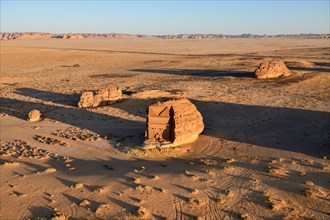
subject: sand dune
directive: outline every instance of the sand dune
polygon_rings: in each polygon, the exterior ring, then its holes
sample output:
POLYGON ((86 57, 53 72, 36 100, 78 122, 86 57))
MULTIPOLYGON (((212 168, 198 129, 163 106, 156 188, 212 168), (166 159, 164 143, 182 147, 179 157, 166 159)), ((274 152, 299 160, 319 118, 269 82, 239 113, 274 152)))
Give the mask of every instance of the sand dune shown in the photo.
POLYGON ((175 219, 329 219, 330 167, 329 132, 330 128, 329 99, 329 41, 322 39, 274 38, 270 39, 226 39, 206 40, 112 39, 39 40, 28 41, 18 40, 1 42, 0 132, 1 136, 0 160, 1 186, 0 219, 50 219, 57 216, 57 219, 175 219), (146 118, 146 107, 157 101, 183 97, 188 98, 197 108, 203 117, 205 129, 195 142, 175 148, 143 150, 137 148, 143 144, 146 118), (119 85, 123 92, 122 101, 106 106, 83 109, 76 107, 81 93, 107 87, 110 83, 119 85), (253 73, 261 62, 270 61, 275 59, 283 59, 293 75, 286 78, 258 80, 253 73), (31 122, 26 120, 29 112, 34 109, 39 109, 43 117, 40 121, 31 122))

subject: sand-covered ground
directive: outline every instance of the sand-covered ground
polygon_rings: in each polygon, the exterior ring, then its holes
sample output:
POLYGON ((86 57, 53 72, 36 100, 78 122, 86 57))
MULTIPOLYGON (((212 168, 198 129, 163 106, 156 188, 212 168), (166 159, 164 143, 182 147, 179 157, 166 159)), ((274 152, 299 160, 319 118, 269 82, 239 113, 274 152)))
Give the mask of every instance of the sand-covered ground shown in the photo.
POLYGON ((0 169, 1 187, 0 219, 50 219, 57 211, 70 219, 283 219, 329 219, 330 211, 330 133, 330 41, 326 39, 271 38, 265 39, 170 40, 148 39, 69 39, 1 41, 1 77, 0 94, 1 130, 0 169), (143 144, 147 106, 155 101, 177 97, 188 97, 197 107, 204 119, 205 129, 196 142, 178 148, 144 151, 136 149, 143 144), (78 109, 76 106, 82 91, 99 89, 111 83, 117 84, 124 90, 124 98, 120 103, 92 109, 78 109), (253 72, 260 62, 281 58, 294 74, 288 78, 257 80, 253 72), (26 120, 28 112, 33 109, 39 109, 45 118, 39 122, 30 122, 26 120))

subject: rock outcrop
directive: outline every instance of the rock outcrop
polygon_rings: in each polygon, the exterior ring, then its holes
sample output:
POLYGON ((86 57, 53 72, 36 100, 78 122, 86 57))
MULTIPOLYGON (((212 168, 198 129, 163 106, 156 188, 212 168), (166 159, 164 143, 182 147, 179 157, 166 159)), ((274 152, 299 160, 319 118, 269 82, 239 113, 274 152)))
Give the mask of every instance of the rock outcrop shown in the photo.
POLYGON ((46 33, 28 32, 26 33, 0 33, 0 40, 6 40, 23 39, 48 39, 52 38, 52 34, 46 33))
POLYGON ((65 34, 63 37, 63 39, 84 39, 85 37, 80 34, 65 34))
MULTIPOLYGON (((91 33, 77 33, 57 34, 30 32, 14 32, 4 33, 0 32, 0 40, 30 39, 49 39, 53 38, 62 39, 72 39, 95 38, 110 38, 133 39, 140 39, 138 38, 145 39, 182 39, 186 40, 191 39, 210 39, 233 38, 270 38, 275 37, 279 38, 294 37, 299 38, 306 37, 310 38, 311 37, 323 37, 318 34, 294 34, 288 35, 284 34, 278 35, 268 35, 246 34, 235 35, 213 34, 188 34, 166 35, 136 35, 130 34, 108 33, 101 34, 91 33)), ((329 35, 324 35, 323 36, 328 39, 329 35)))
POLYGON ((116 102, 121 98, 122 94, 122 92, 120 88, 116 85, 111 85, 103 89, 98 90, 94 95, 92 91, 82 93, 82 94, 78 103, 78 107, 83 108, 92 107, 96 107, 109 104, 115 102, 116 102))
POLYGON ((281 76, 286 77, 291 75, 291 74, 289 70, 286 66, 284 62, 280 60, 273 60, 273 61, 261 63, 259 67, 255 70, 255 74, 258 79, 272 78, 283 77, 281 76))
POLYGON ((94 102, 94 96, 93 92, 90 91, 86 92, 82 93, 82 94, 78 103, 78 107, 83 108, 92 107, 94 102))
POLYGON ((161 147, 172 147, 187 143, 193 142, 197 139, 199 134, 203 131, 204 125, 202 116, 194 104, 192 104, 188 99, 184 98, 182 99, 175 99, 163 102, 157 102, 151 105, 147 109, 147 126, 145 134, 146 140, 143 148, 146 149, 161 147))
POLYGON ((27 120, 33 122, 39 121, 41 119, 41 115, 40 111, 35 109, 36 110, 33 110, 28 113, 28 117, 27 120))

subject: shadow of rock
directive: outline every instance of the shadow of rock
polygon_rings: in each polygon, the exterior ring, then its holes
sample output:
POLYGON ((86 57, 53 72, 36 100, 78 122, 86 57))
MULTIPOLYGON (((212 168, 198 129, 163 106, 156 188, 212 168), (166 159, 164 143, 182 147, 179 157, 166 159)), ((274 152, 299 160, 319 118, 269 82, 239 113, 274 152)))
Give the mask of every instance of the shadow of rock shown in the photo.
POLYGON ((206 135, 227 139, 250 144, 277 149, 297 152, 315 156, 321 156, 325 154, 330 154, 330 149, 327 147, 330 140, 328 133, 330 129, 330 113, 326 112, 315 111, 299 109, 285 108, 266 106, 245 105, 241 104, 218 102, 208 102, 192 100, 204 118, 205 129, 204 131, 206 135))
MULTIPOLYGON (((250 105, 210 101, 205 101, 191 100, 197 107, 204 119, 205 128, 204 133, 209 136, 276 149, 298 152, 314 156, 323 156, 330 153, 328 146, 330 139, 328 131, 330 130, 330 113, 300 109, 250 105)), ((134 121, 88 110, 69 107, 61 107, 32 102, 6 98, 0 98, 1 105, 0 112, 25 120, 28 112, 34 109, 39 109, 45 117, 51 119, 82 128, 86 128, 98 134, 102 135, 107 134, 111 131, 111 135, 119 137, 122 142, 132 142, 132 145, 139 145, 143 142, 145 126, 143 122, 134 121)), ((130 99, 126 101, 112 106, 113 107, 124 110, 130 114, 143 116, 146 108, 151 101, 147 99, 130 99)))
MULTIPOLYGON (((277 149, 297 152, 314 156, 318 156, 330 155, 330 151, 328 144, 330 141, 329 133, 330 127, 330 113, 326 112, 308 110, 267 106, 260 106, 231 103, 207 101, 190 100, 195 104, 202 115, 205 126, 204 134, 215 137, 255 145, 277 149)), ((132 114, 137 114, 137 111, 133 108, 124 107, 123 105, 116 105, 115 108, 120 108, 132 114)), ((135 102, 148 104, 149 100, 139 100, 130 99, 126 103, 135 102)))
POLYGON ((117 117, 101 113, 94 112, 87 109, 81 109, 69 107, 62 107, 33 102, 19 100, 6 98, 0 98, 1 105, 0 108, 0 113, 4 113, 26 121, 27 113, 34 109, 40 110, 43 116, 49 119, 78 127, 82 129, 85 128, 102 136, 106 134, 119 138, 124 139, 128 137, 133 137, 132 140, 136 141, 135 145, 139 145, 143 142, 144 123, 117 117))
POLYGON ((330 69, 330 62, 315 62, 314 64, 318 66, 320 66, 329 67, 330 69))
POLYGON ((67 94, 52 92, 35 89, 29 88, 17 88, 15 93, 28 97, 30 97, 38 99, 45 101, 51 102, 64 105, 72 106, 76 107, 79 100, 80 96, 79 94, 67 94))
POLYGON ((330 68, 316 68, 300 67, 287 67, 291 70, 302 71, 317 72, 330 72, 330 68))
POLYGON ((50 219, 54 212, 53 208, 52 208, 48 206, 33 206, 28 208, 31 214, 29 219, 42 219, 42 217, 46 219, 50 219))
POLYGON ((254 72, 245 71, 239 70, 207 70, 203 69, 199 70, 183 69, 132 69, 131 71, 137 72, 150 73, 158 73, 163 74, 178 75, 178 76, 182 75, 198 77, 214 77, 223 78, 227 77, 248 78, 255 78, 255 76, 254 72))
POLYGON ((130 212, 133 212, 137 210, 139 208, 136 206, 128 203, 114 198, 110 198, 111 201, 117 205, 123 208, 124 208, 130 212))

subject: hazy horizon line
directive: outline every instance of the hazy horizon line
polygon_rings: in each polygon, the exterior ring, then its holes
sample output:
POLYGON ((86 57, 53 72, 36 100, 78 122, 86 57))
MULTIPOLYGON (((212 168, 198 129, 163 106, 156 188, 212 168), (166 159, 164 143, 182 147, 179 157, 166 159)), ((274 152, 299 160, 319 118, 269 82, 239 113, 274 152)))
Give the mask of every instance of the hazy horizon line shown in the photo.
POLYGON ((268 34, 248 33, 233 34, 223 33, 191 33, 165 34, 156 34, 136 33, 114 32, 65 32, 57 33, 53 32, 33 31, 0 31, 0 34, 7 33, 30 33, 49 34, 57 35, 66 34, 96 34, 100 35, 107 34, 117 34, 134 35, 138 35, 157 36, 178 35, 256 35, 263 36, 288 35, 326 35, 330 34, 330 32, 328 33, 318 33, 312 32, 306 33, 284 33, 268 34))

